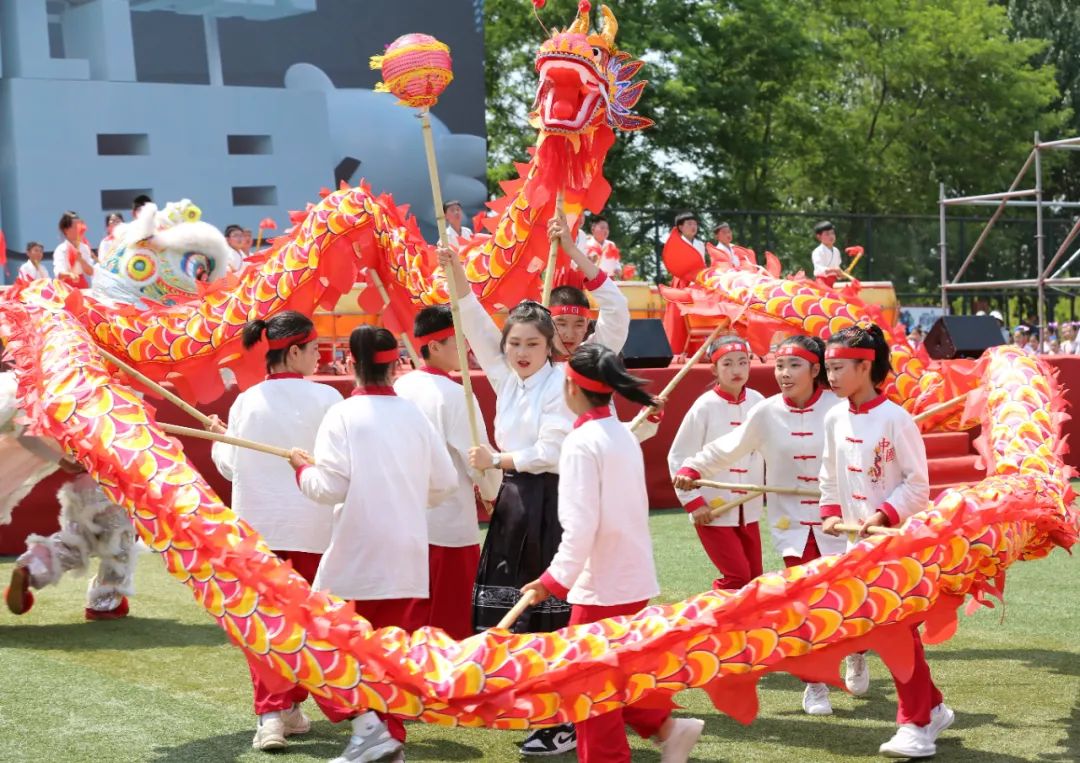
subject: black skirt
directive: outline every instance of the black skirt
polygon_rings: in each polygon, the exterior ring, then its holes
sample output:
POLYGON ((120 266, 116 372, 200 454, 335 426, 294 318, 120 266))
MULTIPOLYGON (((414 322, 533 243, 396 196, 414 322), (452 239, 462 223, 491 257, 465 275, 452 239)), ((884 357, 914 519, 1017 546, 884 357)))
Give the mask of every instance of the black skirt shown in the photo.
MULTIPOLYGON (((560 544, 562 531, 558 518, 558 475, 550 473, 539 474, 506 472, 484 544, 473 594, 473 627, 478 632, 495 626, 520 598, 520 587, 540 577, 546 571, 560 544)), ((566 601, 551 596, 539 605, 531 608, 519 618, 512 630, 519 633, 552 631, 567 626, 571 607, 566 601)))

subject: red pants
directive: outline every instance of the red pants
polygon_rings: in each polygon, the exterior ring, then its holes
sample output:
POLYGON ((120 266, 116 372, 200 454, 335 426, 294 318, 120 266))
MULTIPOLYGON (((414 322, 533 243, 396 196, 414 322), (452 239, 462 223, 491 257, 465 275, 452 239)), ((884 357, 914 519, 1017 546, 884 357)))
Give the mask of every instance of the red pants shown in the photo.
MULTIPOLYGON (((374 628, 397 626, 410 631, 424 625, 410 620, 410 614, 416 612, 422 605, 419 599, 387 599, 385 600, 353 600, 356 613, 369 621, 374 628)), ((315 697, 316 701, 328 719, 333 723, 351 719, 358 715, 357 711, 350 709, 343 709, 325 700, 315 697)), ((378 717, 386 723, 392 736, 400 742, 404 742, 407 736, 403 722, 395 716, 377 712, 378 717)))
POLYGON ((713 583, 713 590, 738 590, 763 573, 760 535, 758 522, 735 526, 719 526, 695 525, 696 529, 705 551, 722 576, 713 583))
POLYGON ((409 613, 410 620, 419 626, 426 625, 441 628, 457 641, 473 635, 472 620, 472 595, 480 559, 480 546, 452 547, 429 545, 429 599, 417 600, 415 610, 409 613))
POLYGON ((826 276, 816 276, 816 279, 824 284, 829 288, 833 288, 838 278, 837 276, 826 276))
MULTIPOLYGON (((254 710, 257 715, 278 711, 283 711, 306 700, 309 695, 308 691, 299 685, 285 693, 273 693, 268 690, 255 671, 251 669, 251 675, 254 692, 254 710)), ((291 561, 295 571, 309 583, 313 582, 322 555, 317 553, 290 551, 276 551, 274 552, 282 561, 291 561)))
POLYGON ((928 664, 926 660, 923 646, 917 624, 911 627, 911 634, 914 644, 914 668, 911 676, 907 681, 902 683, 894 676, 894 682, 898 696, 897 723, 924 726, 930 722, 931 710, 943 702, 943 696, 933 682, 928 664))
MULTIPOLYGON (((656 735, 671 713, 666 710, 636 708, 632 705, 576 723, 578 759, 580 763, 631 763, 631 754, 625 730, 627 724, 644 739, 656 735)), ((635 614, 647 605, 647 601, 611 606, 572 605, 570 625, 590 623, 609 617, 635 614)))
POLYGON ((808 538, 801 557, 797 556, 787 556, 783 557, 786 568, 800 565, 808 562, 821 556, 820 550, 819 550, 814 532, 810 529, 808 538))

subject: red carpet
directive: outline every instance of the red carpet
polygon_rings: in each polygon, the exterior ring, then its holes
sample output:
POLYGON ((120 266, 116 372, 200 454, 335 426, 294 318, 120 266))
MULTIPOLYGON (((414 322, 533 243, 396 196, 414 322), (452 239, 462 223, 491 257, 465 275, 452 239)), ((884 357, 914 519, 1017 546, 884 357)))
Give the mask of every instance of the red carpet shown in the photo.
MULTIPOLYGON (((711 369, 702 365, 692 369, 669 401, 659 433, 643 445, 651 508, 668 508, 678 505, 667 472, 666 456, 678 424, 696 398, 712 385, 711 369)), ((44 481, 16 509, 12 524, 0 527, 0 556, 21 553, 26 535, 32 532, 47 534, 57 530, 58 514, 56 492, 65 477, 58 475, 44 481)), ((982 478, 982 474, 976 467, 968 433, 927 435, 926 440, 933 496, 946 486, 972 483, 982 478)), ((194 464, 227 504, 232 494, 229 484, 220 477, 209 456, 210 442, 190 439, 185 444, 186 451, 194 464)), ((770 365, 754 365, 751 372, 750 386, 768 397, 778 392, 770 365)), ((494 407, 493 393, 485 377, 477 372, 473 374, 473 386, 489 424, 494 407)), ((1057 356, 1047 359, 1058 370, 1061 380, 1080 378, 1080 356, 1057 356)), ((658 393, 678 369, 672 367, 664 369, 641 369, 635 373, 653 382, 652 389, 658 393)), ((161 421, 192 426, 191 420, 167 402, 154 400, 161 421)), ((204 407, 205 412, 218 414, 225 420, 236 390, 231 390, 214 404, 204 407)), ((1080 441, 1080 416, 1065 423, 1065 431, 1072 441, 1080 441)), ((346 394, 352 385, 351 379, 340 377, 323 378, 346 394)), ((628 421, 636 412, 635 407, 620 400, 618 410, 620 418, 628 421)), ((1065 390, 1071 411, 1080 401, 1080 390, 1065 390)), ((1080 466, 1080 453, 1072 452, 1065 460, 1074 467, 1080 466)))

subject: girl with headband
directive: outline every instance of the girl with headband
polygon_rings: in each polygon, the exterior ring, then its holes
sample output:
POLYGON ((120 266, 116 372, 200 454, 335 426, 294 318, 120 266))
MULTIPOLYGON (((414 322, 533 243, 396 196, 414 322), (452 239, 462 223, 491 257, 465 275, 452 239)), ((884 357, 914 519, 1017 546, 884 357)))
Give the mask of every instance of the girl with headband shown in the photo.
MULTIPOLYGON (((747 495, 747 490, 727 490, 690 486, 676 491, 679 500, 690 515, 703 547, 720 574, 713 584, 714 589, 738 590, 762 573, 761 543, 758 523, 762 510, 762 498, 758 496, 713 518, 710 514, 714 508, 747 495)), ((750 366, 750 346, 741 338, 734 335, 717 339, 708 349, 708 356, 714 367, 717 384, 695 401, 681 423, 670 448, 668 460, 670 476, 674 477, 685 461, 701 451, 706 444, 735 430, 747 417, 751 409, 764 398, 759 392, 746 389, 750 366)), ((717 473, 718 481, 760 485, 765 477, 761 456, 755 452, 749 452, 717 473)))
MULTIPOLYGON (((297 446, 311 450, 322 418, 342 397, 333 387, 305 379, 315 373, 319 360, 316 331, 311 320, 297 311, 285 311, 265 320, 254 320, 244 325, 242 340, 245 350, 265 349, 266 379, 239 394, 229 410, 227 427, 214 415, 212 431, 286 448, 297 446)), ((219 472, 233 484, 232 506, 236 513, 254 527, 280 558, 291 561, 294 570, 311 583, 331 536, 332 516, 327 509, 302 495, 297 486, 293 470, 279 457, 215 442, 210 453, 219 472)), ((300 687, 281 693, 271 692, 253 669, 251 675, 254 691, 254 709, 259 721, 252 745, 257 750, 284 749, 287 736, 306 733, 311 723, 299 707, 309 693, 300 687)))
MULTIPOLYGON (((390 383, 392 370, 399 362, 398 342, 387 329, 364 325, 353 330, 348 344, 355 363, 357 385, 350 397, 329 409, 315 437, 314 458, 295 447, 290 457, 301 492, 334 516, 330 540, 311 587, 353 601, 356 613, 368 620, 374 628, 397 626, 412 631, 423 625, 414 619, 429 596, 427 510, 453 495, 459 478, 442 439, 415 404, 397 396, 390 383)), ((406 732, 401 719, 372 711, 359 714, 318 700, 325 715, 333 722, 351 719, 353 735, 339 761, 381 760, 401 753, 406 732)))
MULTIPOLYGON (((742 425, 705 445, 701 450, 680 464, 674 478, 676 489, 691 490, 694 481, 703 478, 715 479, 730 465, 756 451, 764 460, 766 486, 816 490, 825 442, 824 419, 828 410, 840 402, 829 389, 824 368, 824 343, 816 337, 794 336, 782 341, 776 352, 775 377, 781 392, 754 407, 742 425)), ((845 540, 822 532, 817 499, 804 496, 769 493, 768 500, 770 528, 774 546, 787 567, 803 564, 822 555, 846 552, 845 540)), ((812 715, 832 714, 827 683, 807 683, 802 702, 804 711, 812 715)), ((846 687, 856 696, 864 695, 870 686, 864 655, 854 654, 847 659, 846 687)))
MULTIPOLYGON (((609 617, 632 615, 642 610, 659 590, 653 559, 643 457, 636 438, 612 415, 611 402, 614 393, 648 407, 655 402, 644 389, 645 381, 629 375, 616 354, 601 345, 582 344, 569 359, 563 390, 566 405, 577 417, 559 455, 559 517, 564 530, 558 550, 543 573, 522 588, 522 593, 533 592, 541 602, 553 594, 572 603, 570 625, 590 623, 609 617)), ((672 719, 670 711, 630 706, 593 717, 577 724, 578 760, 628 763, 632 760, 624 725, 628 725, 643 737, 657 739, 663 761, 686 761, 704 726, 699 719, 672 719)))
MULTIPOLYGON (((862 536, 870 526, 896 526, 913 514, 926 509, 929 497, 928 468, 923 440, 912 417, 878 390, 891 370, 889 347, 880 328, 871 324, 848 327, 831 336, 826 345, 825 362, 828 379, 835 394, 847 401, 831 409, 825 417, 825 445, 820 474, 820 511, 825 534, 840 535, 836 527, 841 522, 859 525, 862 536)), ((890 757, 917 758, 934 756, 937 736, 952 724, 954 716, 931 677, 916 623, 909 630, 914 655, 912 675, 906 680, 893 676, 898 696, 897 733, 880 747, 880 753, 890 757)))

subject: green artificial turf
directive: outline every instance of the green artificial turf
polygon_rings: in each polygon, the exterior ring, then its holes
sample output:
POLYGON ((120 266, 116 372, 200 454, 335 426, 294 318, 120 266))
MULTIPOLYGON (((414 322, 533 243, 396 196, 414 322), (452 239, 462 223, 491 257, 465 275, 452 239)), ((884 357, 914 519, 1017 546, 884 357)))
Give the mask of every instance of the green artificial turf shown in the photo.
MULTIPOLYGON (((308 737, 294 738, 287 751, 270 755, 250 750, 254 722, 250 707, 250 685, 245 661, 182 585, 167 576, 159 559, 147 552, 140 557, 131 617, 123 621, 88 623, 82 619, 84 579, 72 578, 39 593, 35 609, 18 619, 0 610, 0 761, 325 761, 339 754, 349 736, 345 726, 332 727, 309 701, 307 711, 316 720, 308 737)), ((984 610, 963 619, 953 640, 927 650, 934 676, 957 715, 956 725, 939 739, 939 761, 1080 761, 1080 563, 1058 549, 1048 559, 1017 564, 1010 570, 1004 609, 984 610)), ((834 716, 811 719, 800 710, 801 684, 788 675, 767 675, 761 683, 761 713, 753 725, 745 727, 716 712, 700 690, 679 695, 684 714, 706 719, 706 730, 693 761, 849 761, 877 759, 876 749, 894 729, 895 693, 881 662, 871 657, 872 692, 861 700, 833 691, 834 716)), ((714 574, 683 512, 662 512, 651 520, 664 601, 674 601, 708 588, 714 574)), ((409 761, 516 761, 522 733, 448 728, 410 724, 409 761)), ((659 761, 659 755, 648 743, 634 739, 634 761, 659 761)), ((0 578, 7 580, 13 559, 0 561, 0 578)), ((766 569, 779 564, 766 540, 766 569)), ((573 754, 548 759, 557 762, 574 760, 573 754)))

